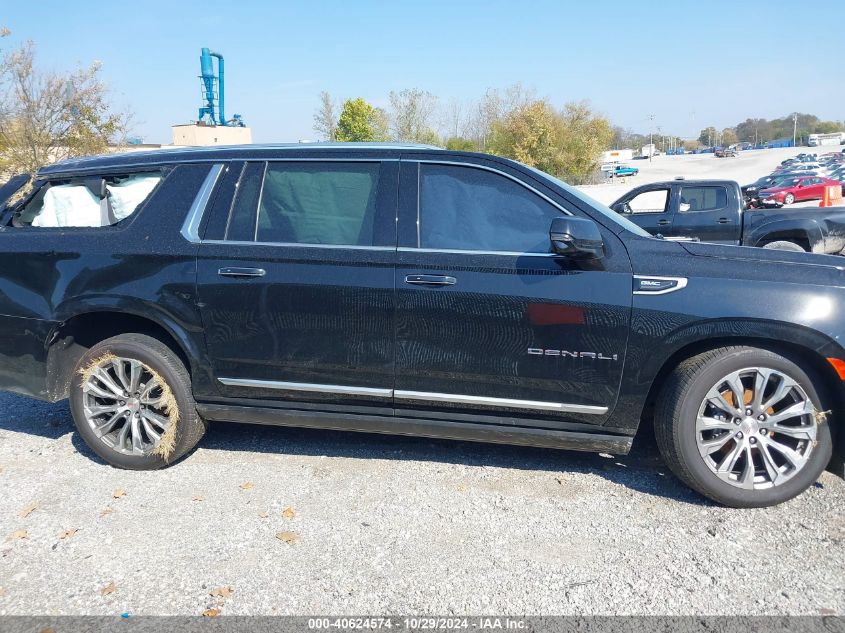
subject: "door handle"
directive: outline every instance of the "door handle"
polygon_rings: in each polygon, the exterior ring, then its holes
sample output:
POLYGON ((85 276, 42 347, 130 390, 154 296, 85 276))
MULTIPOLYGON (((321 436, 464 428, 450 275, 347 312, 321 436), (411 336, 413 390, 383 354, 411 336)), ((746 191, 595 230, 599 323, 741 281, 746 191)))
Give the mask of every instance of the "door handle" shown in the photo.
POLYGON ((266 275, 266 270, 259 268, 226 267, 218 269, 218 276, 239 278, 254 277, 262 277, 266 275))
POLYGON ((415 285, 443 286, 456 285, 456 278, 450 276, 440 275, 416 274, 414 275, 407 275, 405 278, 405 283, 415 285))
POLYGON ((658 220, 657 224, 661 226, 669 225, 671 223, 670 220, 664 219, 660 219, 662 220, 658 220))
POLYGON ((730 223, 730 220, 728 218, 722 217, 723 218, 719 218, 717 222, 721 224, 726 224, 730 223))

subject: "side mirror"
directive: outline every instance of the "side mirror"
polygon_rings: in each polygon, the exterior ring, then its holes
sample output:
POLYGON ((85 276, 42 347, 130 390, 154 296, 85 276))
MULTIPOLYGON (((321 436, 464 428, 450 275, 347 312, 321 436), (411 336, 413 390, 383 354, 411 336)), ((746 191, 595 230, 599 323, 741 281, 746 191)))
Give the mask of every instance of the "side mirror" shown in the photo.
POLYGON ((590 219, 567 216, 553 219, 550 229, 550 239, 553 252, 573 258, 584 259, 597 259, 603 257, 604 253, 603 241, 599 227, 590 219))
POLYGON ((627 202, 618 202, 612 205, 611 209, 620 214, 629 214, 632 212, 627 202))

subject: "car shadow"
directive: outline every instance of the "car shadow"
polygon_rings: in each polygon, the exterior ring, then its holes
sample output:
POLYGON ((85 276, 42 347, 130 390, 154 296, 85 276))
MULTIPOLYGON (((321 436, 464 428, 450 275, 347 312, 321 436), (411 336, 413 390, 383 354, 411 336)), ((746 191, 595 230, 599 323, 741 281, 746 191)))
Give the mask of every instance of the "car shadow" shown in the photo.
MULTIPOLYGON (((650 425, 644 424, 634 441, 632 451, 624 456, 530 447, 392 435, 214 422, 200 444, 203 450, 251 452, 286 455, 432 462, 548 472, 565 478, 567 474, 593 474, 635 491, 699 506, 712 505, 710 501, 686 487, 667 470, 659 454, 650 425)), ((75 430, 67 402, 50 404, 11 394, 0 394, 0 430, 31 434, 55 440, 72 433, 71 443, 81 455, 100 464, 106 463, 90 449, 75 430)))

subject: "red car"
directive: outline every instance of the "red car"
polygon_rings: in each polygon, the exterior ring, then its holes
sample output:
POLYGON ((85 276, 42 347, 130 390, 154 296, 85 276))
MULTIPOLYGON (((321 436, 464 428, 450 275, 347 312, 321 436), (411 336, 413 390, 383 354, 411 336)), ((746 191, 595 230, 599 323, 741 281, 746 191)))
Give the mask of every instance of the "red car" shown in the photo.
POLYGON ((776 205, 791 204, 798 201, 813 200, 819 200, 823 198, 825 186, 831 186, 842 187, 839 181, 817 176, 798 177, 791 185, 761 190, 759 194, 761 203, 767 205, 776 205))

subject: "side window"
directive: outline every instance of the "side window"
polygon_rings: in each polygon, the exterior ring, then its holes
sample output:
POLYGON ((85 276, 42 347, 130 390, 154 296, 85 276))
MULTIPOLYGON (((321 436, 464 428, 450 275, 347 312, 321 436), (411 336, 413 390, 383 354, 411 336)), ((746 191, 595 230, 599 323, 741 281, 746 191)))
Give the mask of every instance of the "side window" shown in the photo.
POLYGON ((235 241, 253 241, 255 237, 255 219, 266 163, 248 163, 244 167, 237 185, 234 196, 228 222, 225 233, 225 239, 235 241))
POLYGON ((150 195, 163 177, 162 172, 150 172, 119 175, 83 177, 45 183, 37 193, 20 209, 15 212, 12 222, 15 227, 47 227, 54 228, 77 227, 101 227, 115 224, 132 215, 150 195))
MULTIPOLYGON (((260 242, 365 246, 374 246, 374 229, 380 169, 380 162, 268 162, 258 198, 258 215, 254 238, 260 242)), ((250 205, 254 190, 250 190, 248 194, 244 193, 243 205, 250 205)), ((239 205, 242 191, 234 203, 239 205)))
POLYGON ((559 209, 525 187, 503 176, 479 168, 434 164, 420 164, 419 243, 420 248, 514 252, 548 253, 550 248, 548 233, 553 218, 563 215, 559 209))
POLYGON ((629 208, 631 213, 665 213, 669 197, 669 188, 642 192, 627 202, 629 208))
POLYGON ((697 212, 710 211, 725 208, 727 205, 727 191, 725 187, 718 186, 686 187, 681 188, 681 193, 679 210, 682 212, 697 212))

